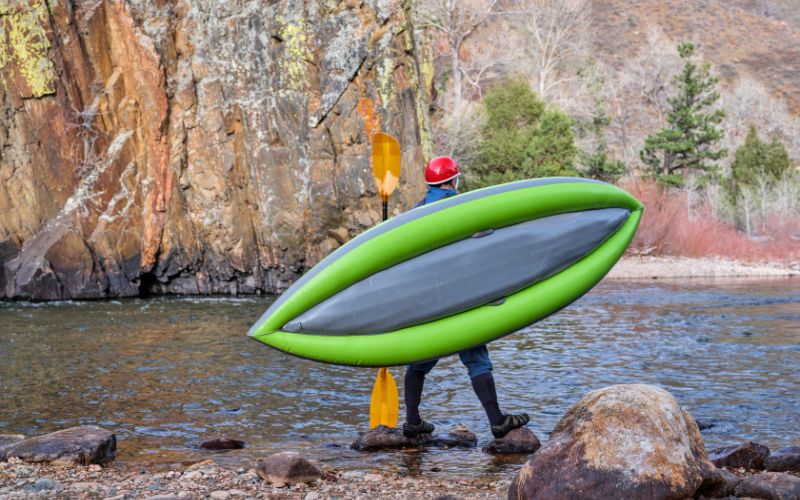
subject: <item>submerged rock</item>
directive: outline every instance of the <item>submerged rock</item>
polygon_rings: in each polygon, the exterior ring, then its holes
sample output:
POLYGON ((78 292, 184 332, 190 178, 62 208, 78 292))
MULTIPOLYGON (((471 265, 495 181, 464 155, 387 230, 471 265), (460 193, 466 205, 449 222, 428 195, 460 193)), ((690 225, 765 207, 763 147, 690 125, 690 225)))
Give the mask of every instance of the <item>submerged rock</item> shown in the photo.
POLYGON ((368 431, 360 434, 358 438, 352 443, 351 448, 357 451, 372 451, 386 449, 407 449, 425 447, 441 447, 445 448, 458 447, 471 448, 476 446, 478 440, 476 435, 463 426, 459 426, 452 431, 444 435, 432 434, 422 434, 412 438, 405 437, 401 429, 380 425, 368 431))
POLYGON ((50 462, 56 465, 85 465, 106 463, 115 460, 116 438, 112 432, 96 426, 79 426, 23 440, 9 446, 0 449, 0 460, 6 460, 13 457, 29 462, 50 462))
POLYGON ((358 451, 370 451, 384 449, 416 448, 421 446, 430 445, 434 442, 434 438, 433 434, 421 434, 413 438, 404 437, 402 430, 395 428, 391 428, 383 425, 379 425, 372 429, 359 435, 359 437, 352 443, 351 448, 358 451))
POLYGON ((448 448, 454 447, 471 448, 476 446, 478 441, 477 436, 466 427, 462 425, 459 425, 452 431, 442 436, 435 436, 433 443, 434 446, 448 448))
POLYGON ((776 450, 773 452, 765 459, 764 464, 767 471, 780 472, 800 472, 800 446, 793 446, 776 450))
POLYGON ((693 496, 714 466, 707 459, 698 427, 690 414, 682 409, 672 395, 662 389, 647 385, 636 384, 612 386, 589 393, 573 406, 556 426, 548 442, 532 456, 514 478, 509 490, 509 498, 561 499, 566 498, 596 499, 623 498, 627 499, 681 498, 693 496))
POLYGON ((317 467, 298 453, 290 452, 280 452, 258 460, 256 470, 258 475, 263 479, 272 484, 282 486, 287 484, 308 483, 321 478, 323 472, 317 467))
POLYGON ((233 450, 245 448, 245 443, 244 441, 228 438, 216 438, 202 442, 199 446, 204 449, 217 451, 226 450, 233 450))
POLYGON ((785 473, 775 472, 764 472, 743 479, 735 488, 735 495, 738 497, 747 497, 770 500, 800 500, 800 478, 785 473))
POLYGON ((541 443, 537 436, 529 429, 523 428, 514 429, 502 438, 493 440, 483 447, 483 451, 489 453, 497 454, 534 453, 541 447, 541 443))
POLYGON ((769 456, 770 452, 769 448, 760 444, 749 441, 740 445, 721 448, 715 450, 709 453, 709 459, 718 467, 732 467, 736 468, 741 467, 748 469, 760 470, 764 470, 764 460, 769 456))

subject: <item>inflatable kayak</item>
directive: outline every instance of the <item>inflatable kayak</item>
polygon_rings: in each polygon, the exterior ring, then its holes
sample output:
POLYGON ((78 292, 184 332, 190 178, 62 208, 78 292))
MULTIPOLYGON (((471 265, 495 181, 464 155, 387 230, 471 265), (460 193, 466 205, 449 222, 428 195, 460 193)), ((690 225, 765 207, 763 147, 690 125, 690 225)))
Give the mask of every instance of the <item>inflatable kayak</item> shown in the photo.
POLYGON ((316 265, 276 300, 250 330, 248 335, 281 351, 322 362, 359 366, 392 366, 436 358, 488 342, 521 329, 569 305, 596 285, 624 253, 639 223, 643 206, 624 190, 602 182, 576 178, 547 178, 503 184, 463 194, 410 210, 357 236, 316 265))

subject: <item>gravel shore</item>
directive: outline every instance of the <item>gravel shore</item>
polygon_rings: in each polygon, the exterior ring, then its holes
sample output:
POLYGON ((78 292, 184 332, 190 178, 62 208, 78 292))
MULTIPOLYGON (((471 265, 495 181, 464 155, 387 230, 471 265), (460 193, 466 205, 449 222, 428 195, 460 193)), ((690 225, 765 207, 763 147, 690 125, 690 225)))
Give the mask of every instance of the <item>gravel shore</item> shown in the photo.
POLYGON ((607 276, 608 279, 651 279, 674 278, 711 278, 734 277, 739 278, 796 277, 800 276, 800 262, 773 262, 749 263, 710 257, 704 258, 670 257, 671 256, 651 257, 626 256, 616 264, 607 276))
POLYGON ((57 499, 113 499, 117 500, 138 499, 165 500, 172 498, 208 498, 216 500, 254 498, 313 500, 335 498, 359 499, 392 498, 461 498, 466 499, 505 498, 512 477, 501 480, 489 478, 461 479, 434 473, 424 476, 402 476, 360 471, 334 471, 324 466, 324 478, 310 484, 281 487, 272 486, 258 476, 255 469, 237 469, 222 467, 209 460, 186 467, 177 466, 168 471, 154 471, 132 464, 115 464, 108 466, 69 467, 29 464, 13 459, 9 462, 0 462, 0 499, 40 498, 57 499))

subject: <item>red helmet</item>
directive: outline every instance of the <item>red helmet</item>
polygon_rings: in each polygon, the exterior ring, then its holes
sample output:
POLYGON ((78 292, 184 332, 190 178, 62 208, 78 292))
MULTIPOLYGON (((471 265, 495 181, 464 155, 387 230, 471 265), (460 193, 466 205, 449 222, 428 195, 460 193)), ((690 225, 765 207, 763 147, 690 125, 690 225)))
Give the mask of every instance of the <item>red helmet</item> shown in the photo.
POLYGON ((454 179, 460 175, 460 172, 456 163, 453 159, 447 156, 441 156, 431 159, 428 163, 425 170, 425 182, 430 185, 438 185, 454 179))

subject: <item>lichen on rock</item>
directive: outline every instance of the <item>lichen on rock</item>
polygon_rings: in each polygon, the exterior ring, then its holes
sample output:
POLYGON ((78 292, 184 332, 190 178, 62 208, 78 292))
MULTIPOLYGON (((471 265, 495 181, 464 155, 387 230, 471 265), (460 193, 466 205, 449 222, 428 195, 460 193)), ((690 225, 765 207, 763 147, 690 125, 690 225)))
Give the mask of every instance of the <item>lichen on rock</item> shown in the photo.
POLYGON ((47 26, 48 11, 45 2, 41 0, 26 2, 11 0, 0 0, 0 70, 2 74, 6 91, 11 87, 7 80, 16 76, 19 80, 22 97, 41 97, 55 92, 56 73, 53 63, 48 56, 50 44, 43 26, 47 26))

